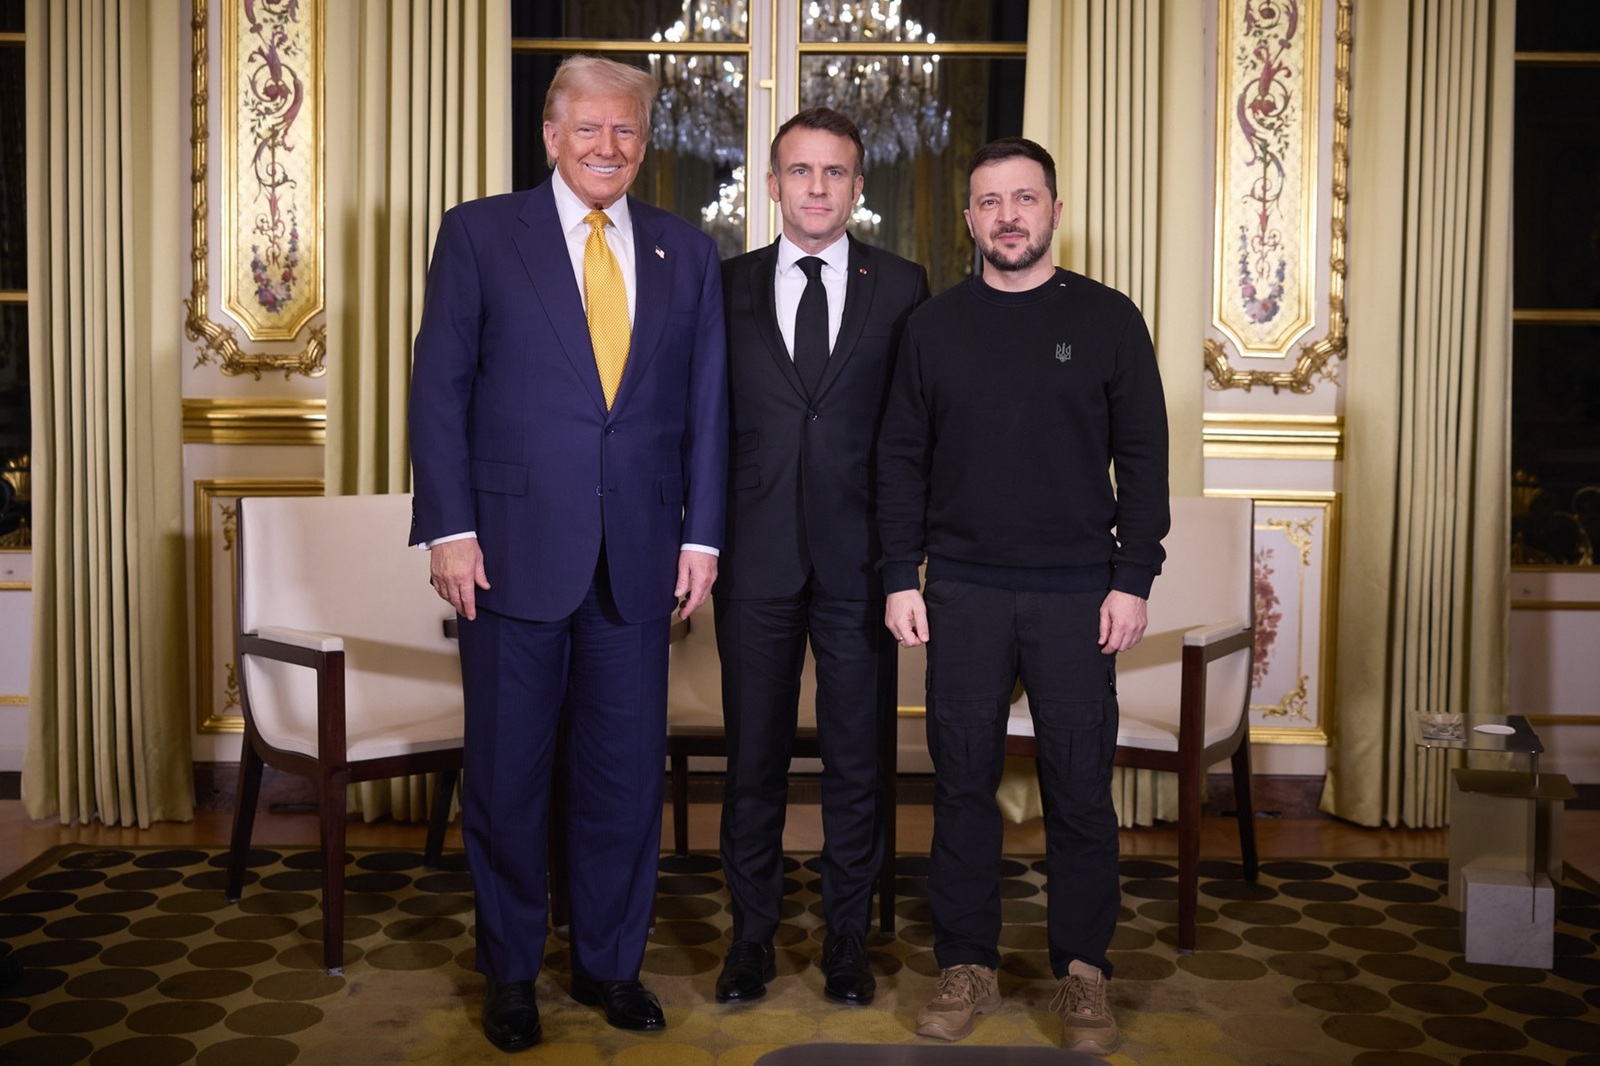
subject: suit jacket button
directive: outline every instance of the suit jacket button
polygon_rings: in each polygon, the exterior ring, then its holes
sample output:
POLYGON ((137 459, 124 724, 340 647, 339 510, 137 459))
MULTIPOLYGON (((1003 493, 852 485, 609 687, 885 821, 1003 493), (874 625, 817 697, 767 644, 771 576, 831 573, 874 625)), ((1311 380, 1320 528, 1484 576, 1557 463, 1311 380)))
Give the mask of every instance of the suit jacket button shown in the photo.
POLYGON ((814 421, 819 420, 820 416, 816 411, 812 410, 808 412, 808 417, 810 421, 814 421))

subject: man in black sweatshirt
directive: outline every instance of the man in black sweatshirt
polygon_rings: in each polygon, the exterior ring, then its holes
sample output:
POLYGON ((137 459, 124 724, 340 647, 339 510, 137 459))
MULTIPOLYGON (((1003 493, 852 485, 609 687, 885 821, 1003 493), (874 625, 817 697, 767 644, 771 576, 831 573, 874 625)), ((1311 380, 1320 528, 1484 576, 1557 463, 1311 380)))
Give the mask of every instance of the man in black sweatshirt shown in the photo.
POLYGON ((1165 405, 1152 344, 1139 309, 1123 294, 1053 265, 1048 252, 1060 217, 1053 158, 1034 141, 1007 137, 979 148, 969 165, 968 227, 984 259, 983 272, 922 305, 909 319, 879 438, 879 513, 887 626, 903 646, 928 645, 927 731, 936 777, 933 841, 928 886, 941 974, 937 993, 917 1017, 919 1034, 957 1041, 970 1032, 976 1016, 998 1007, 999 873, 1003 823, 996 801, 1012 687, 1019 675, 1029 695, 1037 736, 1048 851, 1048 939, 1065 1047, 1107 1055, 1116 1047, 1119 1031, 1106 1005, 1107 955, 1119 908, 1117 825, 1109 786, 1118 724, 1114 653, 1134 647, 1145 633, 1147 596, 1164 557, 1160 542, 1169 525, 1165 405), (926 598, 918 589, 917 567, 926 555, 926 598))

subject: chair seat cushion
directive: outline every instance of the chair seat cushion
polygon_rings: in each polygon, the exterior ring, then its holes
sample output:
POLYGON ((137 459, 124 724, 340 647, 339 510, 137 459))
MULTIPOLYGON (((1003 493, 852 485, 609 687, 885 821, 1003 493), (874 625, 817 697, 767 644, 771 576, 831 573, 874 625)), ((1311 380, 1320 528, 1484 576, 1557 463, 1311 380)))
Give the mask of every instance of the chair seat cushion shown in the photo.
MULTIPOLYGON (((1178 750, 1176 726, 1140 715, 1138 708, 1119 706, 1118 746, 1173 752, 1178 750)), ((1006 732, 1011 736, 1035 737, 1034 724, 1028 702, 1025 696, 1012 706, 1006 732)), ((1227 739, 1235 728, 1233 724, 1209 723, 1205 733, 1204 743, 1208 747, 1227 739)))

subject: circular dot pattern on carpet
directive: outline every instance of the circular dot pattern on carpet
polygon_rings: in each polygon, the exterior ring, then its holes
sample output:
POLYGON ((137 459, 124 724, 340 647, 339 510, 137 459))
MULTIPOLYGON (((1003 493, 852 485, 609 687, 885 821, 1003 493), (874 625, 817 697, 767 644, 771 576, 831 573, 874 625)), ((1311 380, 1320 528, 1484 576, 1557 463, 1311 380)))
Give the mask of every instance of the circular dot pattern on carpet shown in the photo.
MULTIPOLYGON (((355 851, 349 861, 344 973, 330 977, 321 968, 320 874, 315 850, 252 848, 244 897, 231 905, 223 897, 225 854, 207 850, 65 846, 0 884, 0 935, 24 969, 22 981, 0 992, 0 1060, 52 1066, 278 1066, 400 1061, 456 1065, 505 1061, 481 1034, 484 979, 474 971, 472 881, 461 853, 446 854, 442 870, 428 870, 416 851, 355 851)), ((1123 904, 1109 956, 1115 970, 1108 997, 1124 1037, 1114 1063, 1262 1066, 1292 1057, 1297 1066, 1462 1063, 1484 1066, 1563 1061, 1600 1066, 1600 891, 1574 872, 1562 888, 1557 916, 1556 965, 1549 971, 1469 964, 1462 958, 1458 917, 1440 893, 1447 871, 1441 862, 1276 860, 1263 863, 1257 883, 1245 882, 1237 862, 1203 863, 1196 954, 1176 953, 1176 864, 1141 857, 1122 862, 1123 904)), ((719 1005, 712 994, 729 936, 728 898, 715 854, 661 858, 655 924, 640 976, 662 1001, 670 1025, 659 1035, 621 1032, 569 996, 571 958, 561 931, 551 934, 537 988, 545 1040, 531 1060, 545 1065, 752 1066, 766 1051, 799 1043, 915 1044, 915 1014, 933 992, 938 974, 923 855, 897 860, 896 935, 874 930, 867 945, 880 991, 871 1007, 843 1008, 822 997, 820 863, 815 855, 785 857, 783 914, 775 940, 776 979, 756 1005, 719 1005)), ((1002 864, 1001 1007, 980 1020, 966 1044, 982 1047, 1055 1045, 1061 1025, 1049 1008, 1056 986, 1048 943, 1045 863, 1007 858, 1002 864)))

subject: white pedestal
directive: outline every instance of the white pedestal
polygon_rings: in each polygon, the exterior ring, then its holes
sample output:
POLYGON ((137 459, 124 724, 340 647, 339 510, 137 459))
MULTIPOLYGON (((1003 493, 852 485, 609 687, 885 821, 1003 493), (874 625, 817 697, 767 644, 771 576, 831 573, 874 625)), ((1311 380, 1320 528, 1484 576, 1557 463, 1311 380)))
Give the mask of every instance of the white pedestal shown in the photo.
POLYGON ((1554 891, 1550 879, 1542 872, 1531 879, 1524 873, 1493 868, 1471 866, 1461 869, 1460 894, 1464 904, 1461 925, 1465 959, 1471 963, 1516 966, 1548 969, 1553 965, 1554 891))

